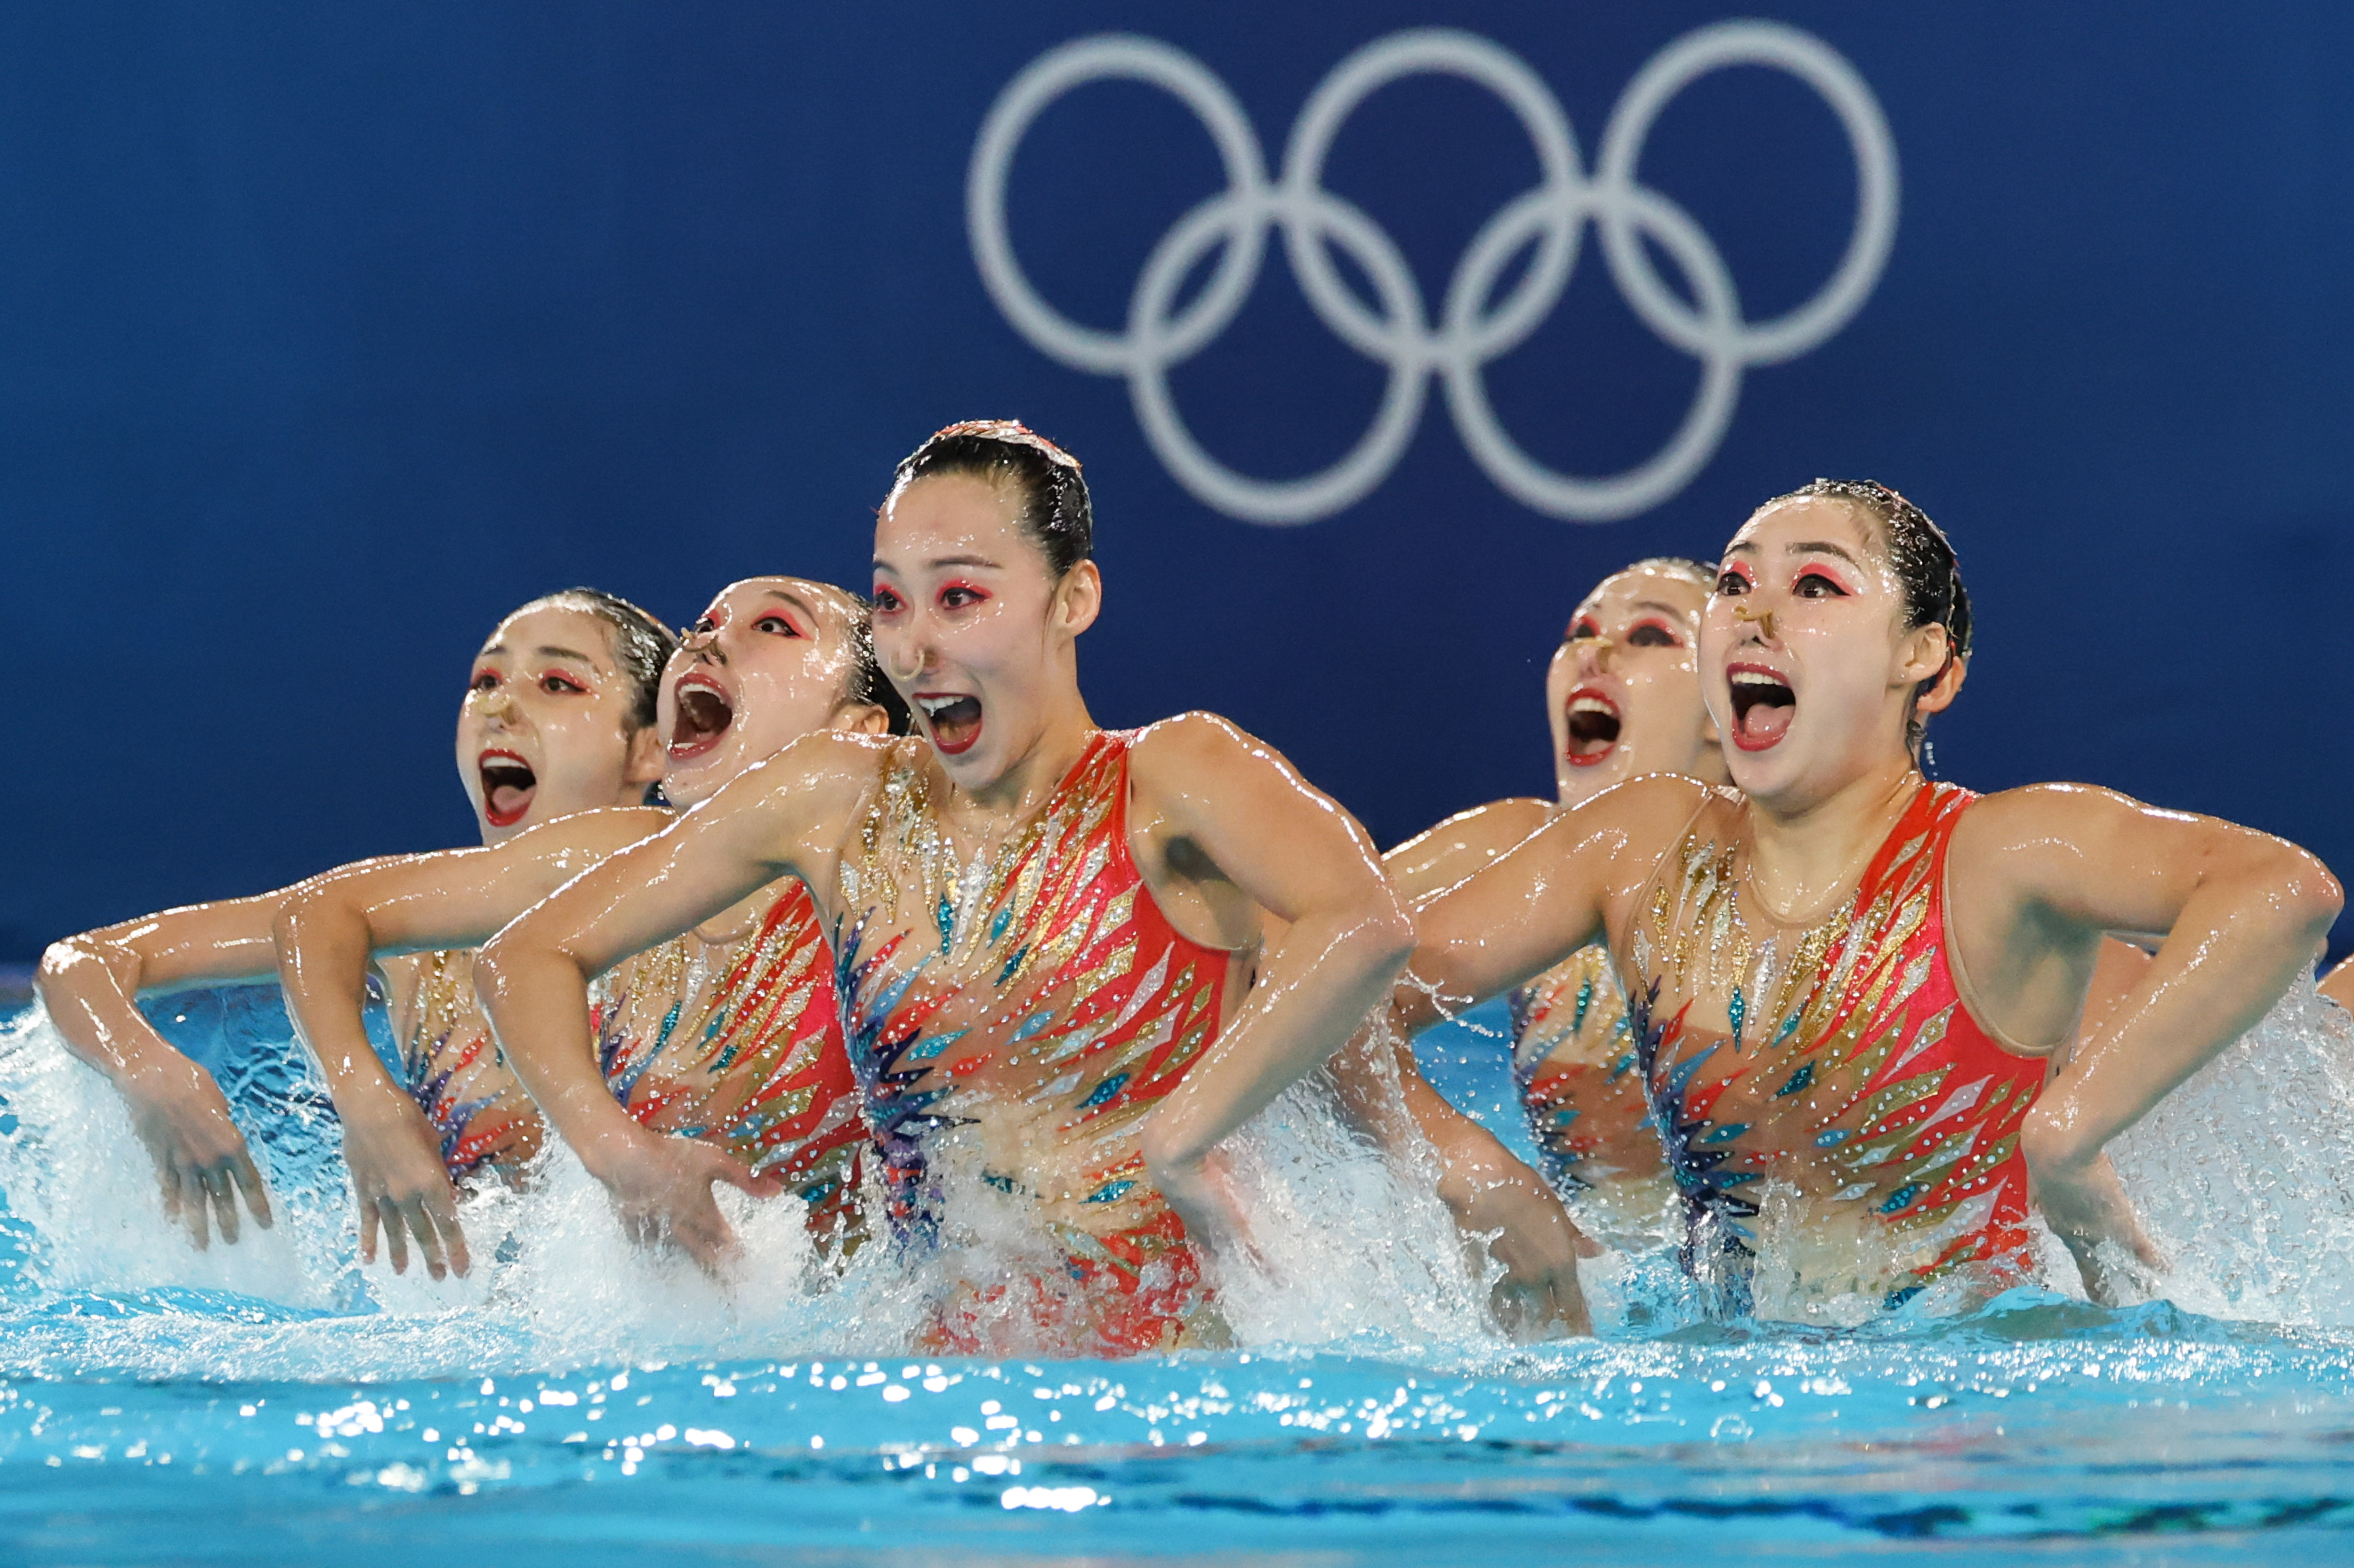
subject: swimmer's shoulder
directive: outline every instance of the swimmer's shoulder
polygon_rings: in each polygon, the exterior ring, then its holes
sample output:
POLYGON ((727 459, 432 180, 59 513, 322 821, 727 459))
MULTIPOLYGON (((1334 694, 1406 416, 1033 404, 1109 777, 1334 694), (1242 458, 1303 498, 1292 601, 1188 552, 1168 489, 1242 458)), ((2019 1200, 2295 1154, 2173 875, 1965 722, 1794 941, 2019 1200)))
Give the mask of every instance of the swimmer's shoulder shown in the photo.
POLYGON ((1220 715, 1195 709, 1165 718, 1128 732, 1130 786, 1150 794, 1165 781, 1182 790, 1267 768, 1276 769, 1295 785, 1306 782, 1278 750, 1220 715))
POLYGON ((1279 758, 1280 753, 1225 716, 1204 710, 1188 710, 1127 732, 1131 758, 1153 763, 1206 760, 1255 750, 1279 758))
POLYGON ((2017 787, 1978 797, 1969 802, 1954 830, 1953 851, 1965 861, 2016 850, 2045 848, 2054 842, 2071 842, 2124 817, 2147 813, 2188 823, 2201 821, 2196 814, 2155 809, 2107 787, 2073 782, 2043 782, 2017 787))

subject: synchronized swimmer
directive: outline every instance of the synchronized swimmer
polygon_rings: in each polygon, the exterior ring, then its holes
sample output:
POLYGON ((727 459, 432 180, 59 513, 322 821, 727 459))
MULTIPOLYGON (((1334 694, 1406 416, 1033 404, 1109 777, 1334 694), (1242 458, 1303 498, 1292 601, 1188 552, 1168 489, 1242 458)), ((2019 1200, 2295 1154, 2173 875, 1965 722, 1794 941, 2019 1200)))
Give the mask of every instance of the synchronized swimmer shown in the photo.
POLYGON ((355 863, 272 894, 168 912, 57 943, 38 980, 60 1034, 125 1097, 173 1212, 198 1243, 270 1218, 267 1192, 217 1087, 145 1022, 138 994, 276 974, 341 1115, 364 1257, 465 1272, 461 1191, 479 1180, 525 1181, 551 1133, 606 1187, 629 1233, 730 1273, 738 1250, 713 1186, 799 1196, 822 1257, 893 1247, 928 1292, 920 1344, 933 1352, 1119 1355, 1220 1343, 1219 1262, 1258 1234, 1221 1146, 1280 1092, 1322 1067, 1361 1134, 1435 1184, 1471 1251, 1500 1264, 1497 1315, 1517 1333, 1585 1330, 1578 1257, 1665 1236, 1718 1311, 1746 1313, 1765 1258, 1819 1293, 1895 1307, 1930 1289, 1981 1296, 2034 1276, 2029 1218, 2039 1211, 2104 1300, 2160 1261, 2102 1151, 2308 973, 2341 896, 2326 868, 2279 839, 2083 786, 2042 785, 1984 797, 1922 776, 1922 732, 1967 677, 1971 611, 1951 546, 1918 507, 1877 483, 1821 480, 1759 507, 1714 565, 1655 557, 1607 577, 1576 608, 1546 682, 1558 797, 1479 807, 1380 856, 1352 816, 1264 743, 1206 713, 1104 731, 1081 698, 1076 645, 1103 604, 1090 496, 1076 460, 1010 420, 947 428, 900 462, 875 521, 871 598, 793 577, 734 583, 681 641, 625 600, 569 589, 509 616, 478 656, 458 736, 483 847, 355 863), (1406 1041, 1447 1013, 1509 995, 1513 1072, 1543 1171, 1532 1171, 1422 1080, 1406 1041), (402 1052, 398 1080, 378 1063, 362 1022, 371 974, 385 985, 402 1052), (960 1245, 976 1203, 1012 1253, 960 1245))

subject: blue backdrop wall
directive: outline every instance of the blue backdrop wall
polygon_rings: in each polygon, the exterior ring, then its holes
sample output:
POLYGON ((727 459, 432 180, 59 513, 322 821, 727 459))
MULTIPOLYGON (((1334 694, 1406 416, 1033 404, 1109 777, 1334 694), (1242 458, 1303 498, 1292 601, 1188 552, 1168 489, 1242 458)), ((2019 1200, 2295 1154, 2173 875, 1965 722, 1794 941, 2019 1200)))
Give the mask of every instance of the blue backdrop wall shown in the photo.
POLYGON ((1086 458, 1097 497, 1109 609, 1082 652, 1097 716, 1119 724, 1207 705, 1268 736, 1391 842, 1461 806, 1549 786, 1541 672, 1572 604, 1600 573, 1644 553, 1713 554, 1755 501, 1819 472, 1880 476, 1920 500, 1959 544, 1983 629, 1968 694, 1936 732, 1944 773, 1980 787, 2078 778, 2285 832, 2353 871, 2340 616, 2354 503, 2354 13, 2338 5, 1772 4, 1770 28, 1677 41, 1730 14, 1691 0, 1598 4, 719 5, 16 5, 0 11, 0 513, 8 571, 0 959, 28 959, 52 936, 171 902, 260 888, 359 854, 467 842, 449 727, 472 648, 504 609, 585 580, 685 620, 732 577, 788 570, 862 585, 869 515, 897 455, 950 418, 1018 414, 1086 458), (1108 28, 1161 42, 1088 53, 998 157, 1007 252, 1056 327, 977 256, 967 185, 991 107, 1047 51, 1108 28), (1391 33, 1443 23, 1470 37, 1408 38, 1393 62, 1425 69, 1333 106, 1320 179, 1277 185, 1303 103, 1375 84, 1346 60, 1391 33), (1676 93, 1628 101, 1615 178, 1604 134, 1631 82, 1723 58, 1676 93), (1517 216, 1530 240, 1449 316, 1450 291, 1517 216), (1618 224, 1618 268, 1591 226, 1564 283, 1547 213, 1618 224), (1341 258, 1302 282, 1268 214, 1341 258), (1546 160, 1514 109, 1575 134, 1574 165, 1546 160), (1264 253, 1220 276, 1221 237, 1264 253))

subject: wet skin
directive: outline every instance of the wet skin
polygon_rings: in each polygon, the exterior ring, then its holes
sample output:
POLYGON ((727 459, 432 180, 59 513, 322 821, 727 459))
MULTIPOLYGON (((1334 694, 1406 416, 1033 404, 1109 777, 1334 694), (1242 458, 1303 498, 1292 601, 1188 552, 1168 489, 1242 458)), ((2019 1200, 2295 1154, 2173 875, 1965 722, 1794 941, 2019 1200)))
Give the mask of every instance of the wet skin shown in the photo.
MULTIPOLYGON (((2094 1248, 2111 1238, 2146 1260, 2149 1247, 2100 1154, 2105 1145, 2259 1018, 2303 969, 2340 904, 2339 888, 2316 859, 2283 841, 2211 819, 2156 810, 2104 789, 2044 784, 1985 797, 1955 828, 1946 878, 1947 941, 1975 983, 1971 1012, 2020 1054, 2049 1054, 2084 1030, 2020 1131, 2037 1200, 2099 1294, 2115 1288, 2094 1248), (2084 1007, 2106 934, 2158 944, 2156 957, 2097 1023, 2084 1007)), ((1723 733, 1732 783, 1746 796, 1738 847, 1741 895, 1791 925, 1819 919, 1842 903, 1917 787, 1904 726, 1920 683, 1956 679, 1943 627, 1908 628, 1876 520, 1838 499, 1808 499, 1764 508, 1736 535, 1702 616, 1698 662, 1704 696, 1723 733)), ((1420 940, 1410 971, 1456 1001, 1481 1001, 1524 982, 1591 940, 1606 941, 1623 969, 1639 894, 1706 797, 1699 784, 1658 776, 1635 780, 1557 815, 1507 854, 1416 909, 1420 940)), ((1515 1218, 1556 1268, 1567 1268, 1574 1240, 1539 1203, 1515 1218)), ((1408 984, 1393 996, 1393 1024, 1405 1033, 1436 1018, 1428 996, 1408 984)))
MULTIPOLYGON (((1605 578, 1575 607, 1547 670, 1546 700, 1558 800, 1511 798, 1460 813, 1387 852, 1384 867, 1405 896, 1418 902, 1463 879, 1511 849, 1556 813, 1630 779, 1659 770, 1721 783, 1725 777, 1716 730, 1702 702, 1695 661, 1699 620, 1708 589, 1689 572, 1642 563, 1605 578)), ((1450 1180, 1443 1191, 1467 1235, 1486 1234, 1510 1215, 1543 1206, 1545 1184, 1482 1129, 1460 1116, 1401 1057, 1396 1075, 1419 1131, 1443 1151, 1450 1180)), ((1553 1245, 1532 1246, 1515 1225, 1491 1248, 1508 1267, 1493 1305, 1500 1323, 1524 1336, 1586 1326, 1574 1273, 1546 1267, 1553 1245)), ((1657 1145, 1638 1109, 1612 1118, 1589 1105, 1581 1117, 1581 1132, 1604 1138, 1591 1156, 1597 1165, 1656 1172, 1657 1145)), ((1377 1104, 1383 1091, 1363 1078, 1368 1063, 1345 1055, 1344 1084, 1377 1137, 1394 1136, 1377 1104)), ((1596 1250, 1580 1237, 1568 1244, 1585 1254, 1596 1250)), ((1570 1226, 1565 1213, 1548 1231, 1570 1226)))
POLYGON ((2349 958, 2332 969, 2322 980, 2319 988, 2322 994, 2343 1007, 2354 1011, 2354 958, 2349 958))
MULTIPOLYGON (((292 888, 175 909, 61 940, 46 951, 37 981, 47 1010, 70 1051, 109 1078, 129 1105, 134 1126, 155 1162, 165 1206, 202 1248, 216 1224, 225 1242, 239 1238, 238 1193, 260 1224, 271 1223, 265 1188, 216 1082, 159 1036, 135 1005, 136 996, 271 977, 277 967, 270 926, 292 888)), ((652 733, 627 727, 635 692, 613 656, 607 625, 587 612, 545 605, 522 609, 496 627, 474 660, 456 727, 456 759, 484 843, 496 842, 538 821, 637 798, 659 771, 652 733), (493 805, 485 768, 505 791, 493 805)), ((388 1119, 433 1142, 414 1103, 369 1054, 333 1086, 345 1125, 388 1119)), ((396 1019, 407 1012, 417 977, 414 964, 392 964, 383 969, 396 1019)))
POLYGON ((1558 801, 1517 798, 1489 803, 1457 815, 1384 853, 1384 868, 1407 898, 1420 899, 1462 879, 1534 832, 1558 806, 1574 806, 1618 783, 1651 772, 1672 772, 1718 784, 1726 779, 1718 735, 1702 697, 1695 659, 1699 619, 1708 590, 1686 572, 1640 564, 1606 577, 1576 608, 1548 668, 1545 690, 1558 801), (1577 708, 1581 739, 1573 736, 1572 707, 1577 708))
MULTIPOLYGON (((577 874, 671 824, 673 812, 642 805, 577 812, 482 848, 373 861, 313 878, 282 901, 275 918, 277 967, 297 1029, 329 1070, 362 1071, 373 1056, 361 1022, 370 959, 419 950, 475 947, 577 874)), ((837 588, 792 577, 761 577, 733 584, 716 599, 664 669, 652 735, 662 738, 665 792, 676 806, 688 808, 779 747, 826 726, 870 733, 887 727, 882 710, 846 698, 854 659, 855 601, 837 588)), ((412 1239, 433 1277, 470 1266, 453 1188, 431 1145, 391 1136, 346 1147, 362 1200, 362 1256, 372 1260, 380 1223, 398 1269, 412 1239)), ((749 889, 741 907, 719 911, 697 934, 716 947, 750 933, 784 889, 749 889)), ((764 1194, 776 1189, 727 1154, 707 1145, 663 1138, 705 1174, 764 1194)), ((605 1092, 591 1053, 583 1052, 589 1077, 605 1092)))
MULTIPOLYGON (((1146 1172, 1199 1242, 1231 1240, 1243 1222, 1226 1204, 1211 1154, 1224 1137, 1342 1042, 1346 1023, 1386 993, 1412 933, 1361 829, 1269 748, 1211 715, 1186 715, 1141 731, 1130 749, 1128 846, 1153 899, 1182 934, 1245 960, 1276 922, 1282 930, 1260 953, 1257 982, 1227 1020, 1221 1037, 1142 1126, 1146 1172)), ((733 1245, 710 1197, 712 1174, 630 1122, 587 1069, 587 978, 721 911, 780 875, 804 880, 830 922, 845 915, 838 874, 866 811, 885 743, 820 733, 754 768, 663 833, 606 862, 503 931, 483 951, 481 989, 509 1053, 557 1128, 627 1210, 714 1262, 733 1245)), ((938 821, 960 863, 1002 845, 1035 817, 1097 732, 1077 687, 1076 643, 1101 606, 1101 577, 1089 561, 1057 577, 1018 523, 1012 497, 971 475, 939 475, 895 490, 878 516, 875 544, 875 645, 885 674, 917 707, 920 738, 895 743, 926 775, 938 821)))

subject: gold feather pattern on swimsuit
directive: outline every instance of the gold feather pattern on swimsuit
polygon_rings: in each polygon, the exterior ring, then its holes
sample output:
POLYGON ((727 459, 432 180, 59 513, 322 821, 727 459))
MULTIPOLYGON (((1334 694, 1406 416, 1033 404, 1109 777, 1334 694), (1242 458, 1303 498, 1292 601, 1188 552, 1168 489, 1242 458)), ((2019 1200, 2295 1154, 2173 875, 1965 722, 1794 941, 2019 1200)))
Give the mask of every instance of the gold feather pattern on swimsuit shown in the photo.
POLYGON ((1622 991, 1605 946, 1594 943, 1511 994, 1513 1074, 1524 1115, 1549 1181, 1568 1193, 1589 1194, 1632 1181, 1655 1181, 1666 1173, 1657 1138, 1653 1133, 1622 991))
MULTIPOLYGON (((1060 1308, 1075 1343, 1133 1351, 1175 1343, 1203 1298, 1199 1272, 1180 1223, 1148 1180, 1138 1143, 1143 1120, 1210 1046, 1220 1024, 1230 956, 1178 935, 1151 898, 1127 844, 1129 734, 1098 731, 1036 816, 996 850, 962 862, 938 818, 927 755, 919 746, 896 747, 885 759, 855 852, 839 871, 844 921, 835 945, 846 1036, 890 1179, 895 1219, 914 1237, 931 1234, 938 1181, 956 1171, 1022 1200, 1065 1252, 1070 1282, 1030 1282, 1023 1289, 1071 1297, 1060 1308)), ((944 1319, 941 1343, 955 1344, 960 1331, 944 1319)))
POLYGON ((1690 830, 1660 871, 1628 946, 1631 1030, 1656 1127, 1687 1209, 1687 1265, 1742 1279, 1756 1242, 1752 1183, 1776 1176, 1817 1202, 1866 1205, 1906 1277, 1888 1293, 1899 1300, 1966 1264, 1990 1263, 2014 1276, 2025 1264, 2026 1174, 2017 1154, 2018 1127, 2040 1089, 2044 1064, 2004 1051, 1963 1006, 1945 953, 1944 871, 1954 829, 1974 796, 1951 785, 1920 785, 1840 911, 1778 944, 1755 941, 1740 908, 1735 867, 1739 807, 1720 800, 1714 830, 1690 830))
POLYGON ((631 958, 599 982, 590 1015, 601 1071, 615 1097, 642 1123, 659 1131, 710 1141, 762 1172, 776 1171, 810 1206, 810 1226, 829 1238, 854 1225, 861 1155, 868 1145, 857 1086, 842 1039, 830 955, 813 903, 801 882, 782 883, 751 935, 737 942, 716 946, 687 933, 631 958))
POLYGON ((544 1120, 504 1058, 474 997, 471 951, 441 951, 387 960, 386 969, 407 968, 411 975, 405 1004, 394 1021, 399 1046, 404 1087, 419 1107, 438 1136, 443 1165, 454 1179, 493 1170, 511 1174, 537 1154, 545 1140, 544 1120))

